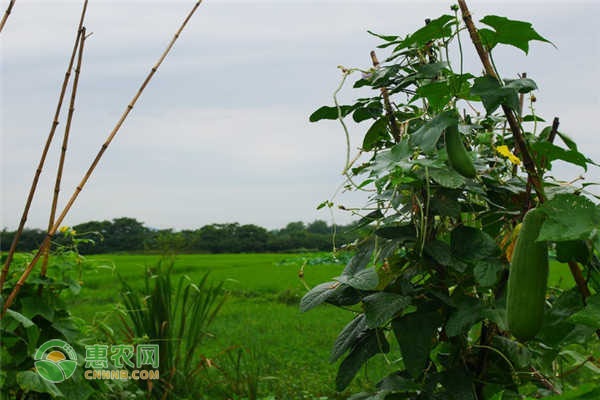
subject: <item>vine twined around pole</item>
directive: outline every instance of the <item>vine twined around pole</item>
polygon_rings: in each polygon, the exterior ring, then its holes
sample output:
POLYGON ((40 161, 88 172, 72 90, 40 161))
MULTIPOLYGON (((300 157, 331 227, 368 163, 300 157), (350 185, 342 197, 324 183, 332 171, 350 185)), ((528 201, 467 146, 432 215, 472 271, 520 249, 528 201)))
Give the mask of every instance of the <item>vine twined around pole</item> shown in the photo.
POLYGON ((183 30, 202 2, 202 0, 198 0, 194 5, 185 18, 167 46, 140 86, 138 90, 126 107, 124 111, 98 152, 91 164, 59 215, 56 219, 54 224, 48 232, 38 250, 30 262, 27 266, 4 303, 2 312, 0 318, 3 318, 7 310, 11 306, 23 285, 39 260, 44 248, 50 244, 52 238, 60 226, 76 200, 78 196, 85 186, 102 157, 141 95, 170 51, 183 30))

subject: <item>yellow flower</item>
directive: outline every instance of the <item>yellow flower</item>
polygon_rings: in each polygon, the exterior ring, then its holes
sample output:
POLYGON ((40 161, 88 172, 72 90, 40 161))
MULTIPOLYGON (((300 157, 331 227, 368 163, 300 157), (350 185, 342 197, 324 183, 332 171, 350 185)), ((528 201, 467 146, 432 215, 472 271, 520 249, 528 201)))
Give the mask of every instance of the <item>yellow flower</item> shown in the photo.
POLYGON ((68 231, 71 228, 67 226, 62 226, 59 228, 59 232, 62 233, 64 233, 68 231))
POLYGON ((509 150, 508 146, 504 145, 502 145, 495 148, 496 152, 502 156, 509 159, 511 163, 515 165, 520 165, 522 161, 509 150))

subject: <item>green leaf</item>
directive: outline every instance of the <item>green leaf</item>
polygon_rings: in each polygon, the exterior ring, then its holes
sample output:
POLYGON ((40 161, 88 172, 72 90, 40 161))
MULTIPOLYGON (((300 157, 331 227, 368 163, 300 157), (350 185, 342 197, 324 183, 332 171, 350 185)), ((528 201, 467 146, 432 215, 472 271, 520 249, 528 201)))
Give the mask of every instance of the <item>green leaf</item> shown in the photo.
POLYGON ((67 342, 72 342, 76 341, 81 334, 80 328, 77 324, 75 319, 71 316, 71 317, 60 318, 55 320, 52 325, 54 329, 63 334, 67 342))
POLYGON ((396 50, 413 46, 422 47, 433 40, 448 37, 452 34, 452 26, 455 20, 455 17, 450 15, 443 15, 438 18, 430 21, 428 24, 416 31, 404 40, 396 49, 396 50))
POLYGON ((429 168, 429 174, 432 179, 439 184, 444 187, 450 188, 454 189, 462 186, 466 183, 466 179, 454 170, 455 169, 448 168, 429 168))
MULTIPOLYGON (((430 204, 431 210, 441 216, 459 217, 461 210, 461 205, 457 198, 457 194, 454 191, 438 190, 432 198, 431 197, 430 204)), ((452 171, 454 174, 455 172, 453 169, 452 171)))
POLYGON ((447 391, 445 396, 442 398, 449 400, 476 400, 474 395, 473 378, 471 373, 462 368, 453 368, 442 373, 440 381, 447 391))
POLYGON ((23 315, 33 319, 36 315, 40 315, 49 321, 53 321, 53 319, 56 311, 45 302, 41 302, 38 297, 30 297, 29 296, 21 298, 21 311, 23 315))
POLYGON ((493 28, 493 31, 485 28, 479 30, 483 42, 488 49, 492 49, 499 43, 510 45, 519 48, 527 54, 529 50, 529 42, 535 40, 550 43, 552 43, 537 33, 533 28, 531 23, 515 20, 511 20, 507 18, 494 15, 488 15, 479 21, 493 28))
POLYGON ((590 259, 590 250, 588 246, 585 241, 579 240, 573 240, 575 241, 556 242, 556 257, 559 262, 566 263, 573 261, 583 263, 581 264, 587 265, 590 259))
POLYGON ((512 340, 506 337, 496 335, 493 339, 493 344, 499 351, 510 359, 512 363, 520 369, 524 369, 530 365, 531 358, 531 354, 526 346, 517 341, 512 340))
POLYGON ((431 257, 438 263, 444 266, 448 266, 452 264, 452 255, 450 247, 447 243, 440 240, 434 240, 427 243, 424 248, 424 252, 431 257))
POLYGON ((387 35, 383 35, 375 33, 369 30, 367 30, 367 34, 368 33, 385 41, 394 41, 398 39, 399 37, 400 36, 387 35))
POLYGON ((410 102, 423 98, 427 100, 432 111, 436 112, 444 108, 453 97, 447 82, 445 81, 438 81, 419 87, 416 91, 415 95, 410 102))
POLYGON ((490 258, 499 254, 500 254, 500 250, 494 239, 482 230, 465 226, 460 226, 451 231, 451 246, 455 257, 467 260, 480 260, 490 258))
POLYGON ((600 329, 600 295, 597 294, 587 299, 587 303, 583 310, 579 311, 571 316, 568 320, 573 323, 585 325, 592 327, 596 329, 600 329))
POLYGON ((600 223, 600 208, 587 198, 585 197, 572 194, 558 194, 541 206, 544 212, 547 216, 540 230, 537 241, 567 241, 571 240, 588 239, 597 234, 600 223))
POLYGON ((392 327, 395 335, 400 347, 404 364, 409 373, 416 378, 422 374, 427 362, 436 334, 437 330, 441 323, 441 318, 438 312, 433 311, 431 312, 417 312, 405 315, 392 321, 392 327))
POLYGON ((303 296, 300 302, 300 311, 305 312, 325 302, 331 295, 333 291, 340 284, 337 282, 333 282, 331 281, 329 282, 322 283, 316 286, 303 296))
POLYGON ((350 260, 343 270, 342 275, 352 276, 361 270, 365 269, 369 263, 371 259, 372 254, 374 250, 375 243, 373 240, 369 240, 361 245, 357 250, 356 253, 350 260))
POLYGON ((376 385, 379 390, 397 392, 418 392, 422 390, 422 387, 412 379, 409 379, 408 377, 401 375, 402 373, 394 372, 383 379, 376 385))
POLYGON ((361 314, 355 318, 348 324, 343 329, 338 336, 331 351, 330 362, 334 362, 351 348, 357 341, 362 333, 367 330, 367 326, 366 319, 364 314, 361 314))
POLYGON ((514 87, 502 86, 497 79, 487 75, 485 76, 476 78, 471 89, 471 94, 480 97, 488 115, 491 114, 502 105, 505 105, 516 111, 519 107, 518 89, 514 87))
POLYGON ((354 121, 358 123, 370 119, 375 119, 382 115, 383 110, 383 106, 379 100, 375 100, 377 101, 372 101, 365 105, 364 107, 362 106, 355 109, 352 115, 354 121))
POLYGON ((446 332, 449 337, 454 337, 469 330, 471 326, 483 319, 481 304, 477 301, 473 299, 469 301, 464 301, 460 304, 459 308, 450 315, 446 324, 446 332))
POLYGON ((350 383, 363 364, 370 358, 379 353, 385 353, 389 352, 389 344, 386 339, 384 334, 378 330, 372 330, 366 332, 355 345, 347 357, 340 364, 336 378, 336 389, 340 391, 344 390, 350 383))
MULTIPOLYGON (((545 398, 549 400, 597 400, 600 396, 600 387, 595 383, 588 384, 584 384, 579 387, 575 389, 562 394, 546 397, 545 398)), ((535 400, 529 397, 525 400, 535 400)))
POLYGON ((363 151, 370 151, 383 141, 386 141, 390 139, 390 136, 387 129, 388 125, 388 118, 385 116, 374 122, 368 130, 364 137, 362 147, 363 151))
POLYGON ((398 313, 404 310, 411 302, 410 297, 400 295, 395 293, 385 292, 378 292, 363 298, 365 312, 367 324, 369 328, 375 328, 384 326, 398 313))
POLYGON ((496 259, 487 259, 485 260, 478 261, 473 270, 474 276, 477 283, 483 287, 490 287, 496 284, 498 280, 499 276, 499 272, 504 269, 504 265, 500 260, 496 259))
POLYGON ((10 309, 7 309, 5 314, 21 324, 24 328, 28 328, 36 325, 35 324, 32 320, 31 320, 18 312, 15 311, 10 309))
MULTIPOLYGON (((587 171, 587 165, 590 160, 576 150, 566 150, 551 143, 546 141, 533 143, 531 146, 534 151, 537 152, 538 164, 541 164, 540 160, 544 160, 549 163, 555 160, 561 160, 576 165, 580 166, 587 171)), ((548 163, 542 166, 548 168, 548 163)))
MULTIPOLYGON (((322 106, 311 114, 309 118, 309 122, 316 122, 320 120, 334 120, 338 119, 339 115, 337 107, 333 106, 334 107, 328 106, 322 106)), ((340 106, 341 117, 344 117, 350 113, 354 108, 355 106, 347 105, 340 106)))
POLYGON ((56 385, 45 380, 39 376, 36 372, 30 371, 21 371, 16 373, 16 380, 19 387, 25 391, 28 391, 40 393, 47 393, 54 397, 62 397, 63 393, 58 389, 56 385))
POLYGON ((415 132, 411 135, 411 143, 415 146, 419 147, 426 152, 430 152, 435 149, 436 144, 444 130, 450 126, 458 125, 458 117, 455 111, 446 111, 439 114, 432 119, 428 121, 415 132))
POLYGON ((505 87, 508 88, 515 89, 519 93, 527 93, 538 88, 536 84, 532 79, 526 78, 521 78, 519 79, 505 80, 505 87))
POLYGON ((380 237, 391 240, 396 240, 400 242, 412 241, 416 241, 416 234, 414 225, 408 224, 409 225, 393 226, 385 226, 376 230, 375 234, 380 237))
POLYGON ((352 275, 345 275, 343 274, 335 279, 339 282, 347 285, 359 290, 372 290, 376 288, 379 282, 377 271, 373 268, 367 268, 357 272, 356 274, 352 275))
POLYGON ((526 115, 522 117, 522 120, 525 122, 533 122, 535 121, 540 122, 544 122, 546 121, 542 118, 536 115, 526 115))

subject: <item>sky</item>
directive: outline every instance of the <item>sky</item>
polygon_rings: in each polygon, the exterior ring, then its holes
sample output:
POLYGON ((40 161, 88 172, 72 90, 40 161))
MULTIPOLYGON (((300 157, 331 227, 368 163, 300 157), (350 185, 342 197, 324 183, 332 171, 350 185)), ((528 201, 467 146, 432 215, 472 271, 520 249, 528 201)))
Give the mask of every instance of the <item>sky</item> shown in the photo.
MULTIPOLYGON (((233 1, 206 0, 202 3, 122 127, 65 220, 64 225, 128 216, 155 228, 193 229, 207 224, 233 222, 279 228, 292 221, 324 220, 343 224, 356 218, 341 211, 315 210, 318 204, 330 198, 342 182, 345 153, 345 137, 337 121, 310 123, 307 117, 321 105, 332 105, 332 94, 342 78, 337 66, 370 68, 369 52, 380 42, 366 31, 402 35, 422 27, 424 19, 450 12, 450 1, 287 1, 283 0, 233 1)), ((0 37, 0 139, 1 169, 0 227, 16 228, 54 113, 56 102, 72 48, 82 2, 18 0, 0 37)), ((137 89, 174 34, 195 1, 89 1, 85 25, 90 36, 87 40, 59 205, 61 209, 137 89)), ((488 13, 531 22, 537 31, 557 46, 533 42, 528 56, 515 49, 499 49, 494 56, 504 78, 524 71, 538 83, 536 110, 548 120, 560 116, 560 131, 572 136, 586 155, 599 162, 600 152, 597 117, 599 109, 600 78, 597 72, 600 48, 600 36, 597 26, 600 3, 589 1, 469 1, 476 22, 488 13)), ((46 228, 66 113, 65 107, 26 226, 33 228, 46 228)), ((365 195, 347 193, 336 196, 335 202, 350 207, 365 205, 365 195)), ((349 125, 353 150, 359 146, 369 122, 349 125)), ((465 35, 466 67, 477 74, 482 70, 465 35)), ((570 181, 584 172, 581 168, 559 165, 555 176, 570 181)), ((375 93, 350 89, 353 78, 339 96, 342 103, 375 93)), ((600 182, 600 170, 592 167, 585 180, 600 182)), ((9 1, 1 1, 0 10, 4 10, 9 1)), ((379 59, 389 54, 380 48, 379 59)))

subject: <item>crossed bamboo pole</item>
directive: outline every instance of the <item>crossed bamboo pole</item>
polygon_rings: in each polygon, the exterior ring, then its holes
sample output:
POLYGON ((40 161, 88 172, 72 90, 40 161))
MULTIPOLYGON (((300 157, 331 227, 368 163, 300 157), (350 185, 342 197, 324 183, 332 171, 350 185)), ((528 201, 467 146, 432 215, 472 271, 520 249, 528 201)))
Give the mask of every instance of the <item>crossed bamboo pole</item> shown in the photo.
POLYGON ((30 274, 40 258, 43 249, 48 245, 74 203, 95 169, 103 155, 144 90, 168 54, 183 30, 195 12, 202 2, 202 0, 198 0, 195 4, 184 20, 166 48, 137 91, 103 144, 79 184, 75 189, 67 203, 56 220, 54 224, 45 237, 39 249, 34 256, 17 282, 14 288, 4 303, 3 309, 0 315, 0 319, 4 317, 5 313, 14 301, 24 283, 30 274))
MULTIPOLYGON (((50 231, 55 222, 56 213, 60 189, 70 132, 73 117, 75 109, 75 103, 81 68, 82 63, 84 46, 86 38, 86 29, 84 26, 81 31, 81 35, 79 43, 78 57, 72 89, 69 108, 61 148, 61 152, 57 169, 56 177, 48 226, 48 231, 50 231)), ((43 261, 41 269, 41 276, 45 277, 46 275, 50 251, 50 244, 43 249, 43 261)))
POLYGON ((9 270, 18 243, 22 234, 37 187, 42 170, 52 141, 59 123, 59 118, 64 98, 70 78, 77 51, 82 35, 83 24, 87 8, 88 0, 85 0, 83 6, 77 31, 77 34, 60 93, 52 124, 48 135, 36 170, 34 176, 20 221, 15 235, 12 242, 0 276, 0 293, 8 275, 9 270))

